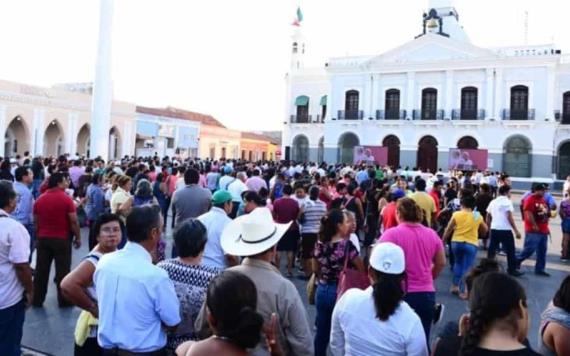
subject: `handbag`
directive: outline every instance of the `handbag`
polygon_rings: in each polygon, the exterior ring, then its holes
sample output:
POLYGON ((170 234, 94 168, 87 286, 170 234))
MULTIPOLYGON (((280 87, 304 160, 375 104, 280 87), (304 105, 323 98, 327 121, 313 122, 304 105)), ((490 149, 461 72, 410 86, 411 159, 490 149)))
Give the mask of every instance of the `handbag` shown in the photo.
POLYGON ((348 268, 348 252, 349 244, 348 241, 345 250, 345 257, 344 266, 339 275, 337 289, 337 302, 344 293, 348 290, 352 288, 357 288, 363 290, 370 286, 370 282, 367 274, 354 269, 348 268))
POLYGON ((313 273, 308 281, 306 288, 307 295, 308 299, 308 303, 311 305, 315 305, 316 282, 316 275, 317 274, 313 273))

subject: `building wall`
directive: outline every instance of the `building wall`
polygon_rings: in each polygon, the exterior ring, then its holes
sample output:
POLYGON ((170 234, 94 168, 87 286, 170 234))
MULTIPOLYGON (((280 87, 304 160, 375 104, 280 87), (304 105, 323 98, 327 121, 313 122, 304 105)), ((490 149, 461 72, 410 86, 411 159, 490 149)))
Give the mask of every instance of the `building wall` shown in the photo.
POLYGON ((236 159, 240 157, 240 147, 241 133, 238 131, 232 130, 222 127, 207 125, 202 125, 200 131, 199 156, 202 158, 208 158, 217 159, 222 158, 224 147, 226 152, 226 158, 236 159))

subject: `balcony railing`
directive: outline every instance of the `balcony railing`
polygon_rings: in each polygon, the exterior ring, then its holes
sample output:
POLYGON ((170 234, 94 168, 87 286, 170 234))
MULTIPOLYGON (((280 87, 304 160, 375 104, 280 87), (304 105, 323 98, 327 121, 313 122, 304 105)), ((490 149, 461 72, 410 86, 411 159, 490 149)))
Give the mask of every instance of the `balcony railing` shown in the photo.
POLYGON ((315 123, 324 123, 324 116, 323 116, 319 114, 316 116, 316 120, 315 123))
POLYGON ((338 113, 338 120, 362 120, 364 116, 364 114, 362 110, 349 110, 347 111, 343 110, 339 110, 338 113))
POLYGON ((311 123, 312 121, 312 116, 310 115, 305 115, 299 116, 295 115, 291 115, 290 120, 291 123, 311 123))
POLYGON ((379 120, 404 120, 406 117, 406 110, 376 110, 376 119, 379 120))
POLYGON ((502 119, 505 120, 534 120, 535 118, 535 109, 521 110, 516 110, 504 109, 503 112, 502 119))
POLYGON ((564 112, 560 110, 556 110, 554 113, 555 120, 565 125, 570 125, 570 112, 564 112))
POLYGON ((486 114, 485 110, 483 109, 476 110, 454 109, 452 112, 452 120, 482 120, 485 118, 485 114, 486 114))
POLYGON ((414 120, 443 120, 444 116, 444 110, 419 110, 417 109, 413 111, 413 116, 412 116, 414 120))

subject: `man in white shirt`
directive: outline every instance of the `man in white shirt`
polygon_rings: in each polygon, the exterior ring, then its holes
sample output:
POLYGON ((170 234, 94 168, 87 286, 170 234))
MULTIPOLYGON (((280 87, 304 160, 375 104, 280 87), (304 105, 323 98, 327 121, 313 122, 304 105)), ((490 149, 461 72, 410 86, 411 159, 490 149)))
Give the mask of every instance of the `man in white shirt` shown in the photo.
POLYGON ((513 235, 513 230, 517 239, 521 239, 521 235, 515 223, 513 215, 514 208, 510 198, 510 186, 504 185, 498 189, 498 197, 490 202, 487 210, 486 224, 490 227, 490 242, 488 252, 488 258, 494 258, 500 244, 507 255, 508 273, 513 276, 518 277, 524 274, 516 268, 517 264, 515 253, 515 247, 513 235))
POLYGON ((154 265, 152 259, 152 254, 155 250, 161 235, 164 223, 159 206, 144 206, 133 208, 126 221, 126 227, 129 241, 123 249, 103 256, 98 264, 93 278, 97 293, 99 315, 98 342, 108 355, 128 355, 139 353, 147 355, 162 355, 167 341, 166 331, 175 329, 180 322, 179 302, 173 284, 166 271, 154 265))
POLYGON ((229 184, 227 188, 228 192, 232 195, 233 207, 232 211, 230 215, 230 218, 234 219, 237 215, 238 208, 242 201, 242 193, 248 190, 246 183, 247 176, 245 172, 238 172, 234 181, 229 184))
POLYGON ((30 246, 30 237, 25 227, 19 222, 8 215, 15 210, 17 203, 17 195, 10 181, 0 181, 0 277, 0 355, 21 355, 21 343, 26 306, 31 305, 33 296, 33 286, 31 269, 29 264, 30 246))
POLYGON ((217 268, 222 270, 232 266, 237 265, 239 261, 236 257, 226 254, 221 245, 221 236, 224 229, 228 223, 232 221, 228 216, 231 212, 233 207, 231 193, 221 190, 214 193, 212 197, 212 207, 210 211, 198 217, 198 220, 203 223, 206 228, 207 234, 207 241, 202 258, 202 264, 208 266, 217 268))

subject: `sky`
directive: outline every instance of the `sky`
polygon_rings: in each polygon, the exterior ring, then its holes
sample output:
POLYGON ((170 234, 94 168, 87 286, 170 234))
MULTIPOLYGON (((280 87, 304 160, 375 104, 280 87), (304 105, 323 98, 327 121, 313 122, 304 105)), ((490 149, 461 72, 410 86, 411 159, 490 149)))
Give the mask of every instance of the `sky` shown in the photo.
MULTIPOLYGON (((228 127, 243 130, 280 130, 285 117, 285 75, 289 69, 292 27, 296 9, 299 4, 305 17, 302 26, 307 42, 306 66, 323 66, 328 58, 349 55, 377 55, 410 41, 421 32, 422 14, 428 7, 428 0, 124 0, 115 0, 113 36, 112 70, 115 99, 153 107, 171 106, 213 115, 228 127)), ((57 83, 93 81, 98 30, 99 0, 0 0, 0 79, 41 86, 50 86, 57 83)), ((454 0, 461 22, 475 45, 485 48, 525 44, 525 14, 528 10, 528 44, 554 43, 565 52, 570 52, 570 32, 566 26, 570 3, 566 0, 454 0)))

